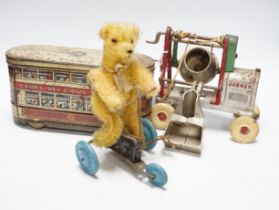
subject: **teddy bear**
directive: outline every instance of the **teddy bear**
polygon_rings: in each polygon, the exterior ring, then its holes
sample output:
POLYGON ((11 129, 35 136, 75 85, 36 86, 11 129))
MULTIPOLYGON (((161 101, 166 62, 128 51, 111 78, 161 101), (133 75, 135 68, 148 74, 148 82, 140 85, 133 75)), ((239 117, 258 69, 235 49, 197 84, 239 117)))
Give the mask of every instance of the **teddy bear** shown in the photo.
MULTIPOLYGON (((91 103, 92 107, 92 113, 102 122, 102 126, 93 133, 93 138, 92 142, 97 146, 102 147, 110 147, 116 143, 123 132, 136 137, 141 141, 145 138, 141 128, 139 106, 139 95, 147 97, 155 96, 160 89, 154 80, 150 71, 141 65, 135 56, 135 46, 139 36, 139 28, 132 24, 108 23, 100 29, 99 36, 104 41, 103 48, 102 63, 100 67, 89 71, 87 78, 88 82, 91 87, 92 91, 91 103)), ((141 142, 143 146, 145 144, 141 142)))

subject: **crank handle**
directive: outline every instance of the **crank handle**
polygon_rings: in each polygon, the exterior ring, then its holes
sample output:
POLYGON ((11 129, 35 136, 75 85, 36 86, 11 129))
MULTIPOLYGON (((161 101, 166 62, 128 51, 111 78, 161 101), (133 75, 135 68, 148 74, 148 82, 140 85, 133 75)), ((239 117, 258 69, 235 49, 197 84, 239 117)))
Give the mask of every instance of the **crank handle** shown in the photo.
POLYGON ((159 41, 161 36, 166 34, 164 33, 166 32, 157 32, 156 37, 155 35, 155 40, 154 41, 150 41, 146 40, 146 43, 153 44, 157 44, 159 41))

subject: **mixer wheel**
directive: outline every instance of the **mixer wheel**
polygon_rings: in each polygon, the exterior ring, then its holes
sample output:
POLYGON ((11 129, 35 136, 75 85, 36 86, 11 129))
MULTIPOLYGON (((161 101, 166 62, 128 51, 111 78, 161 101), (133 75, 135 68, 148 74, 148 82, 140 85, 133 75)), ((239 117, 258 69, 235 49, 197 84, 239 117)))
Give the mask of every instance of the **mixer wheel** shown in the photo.
POLYGON ((234 119, 233 120, 230 126, 229 130, 233 140, 239 143, 250 143, 254 141, 258 135, 259 131, 259 127, 256 121, 253 117, 245 116, 241 116, 234 119))
POLYGON ((168 127, 172 113, 174 112, 174 108, 170 105, 165 103, 156 103, 152 108, 151 116, 151 120, 154 125, 157 129, 165 130, 168 127))
MULTIPOLYGON (((260 116, 260 109, 258 105, 255 105, 253 110, 253 114, 252 117, 256 120, 258 120, 260 116)), ((236 118, 241 116, 240 115, 236 113, 234 113, 234 117, 236 118)))

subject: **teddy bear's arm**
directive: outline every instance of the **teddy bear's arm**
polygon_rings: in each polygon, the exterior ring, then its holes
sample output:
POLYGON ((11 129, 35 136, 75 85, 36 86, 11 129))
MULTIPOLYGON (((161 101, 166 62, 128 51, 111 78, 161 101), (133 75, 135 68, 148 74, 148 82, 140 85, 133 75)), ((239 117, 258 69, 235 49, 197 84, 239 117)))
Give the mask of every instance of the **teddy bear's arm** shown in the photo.
POLYGON ((125 97, 121 93, 115 86, 112 80, 111 80, 104 75, 101 71, 92 70, 88 73, 87 78, 88 82, 91 86, 92 90, 95 91, 107 107, 111 112, 114 112, 122 108, 126 105, 125 97))
POLYGON ((154 96, 158 93, 159 89, 159 88, 152 76, 151 72, 147 69, 139 64, 138 62, 134 62, 132 66, 132 70, 133 74, 131 74, 132 78, 131 78, 133 82, 141 92, 142 92, 148 97, 154 96))

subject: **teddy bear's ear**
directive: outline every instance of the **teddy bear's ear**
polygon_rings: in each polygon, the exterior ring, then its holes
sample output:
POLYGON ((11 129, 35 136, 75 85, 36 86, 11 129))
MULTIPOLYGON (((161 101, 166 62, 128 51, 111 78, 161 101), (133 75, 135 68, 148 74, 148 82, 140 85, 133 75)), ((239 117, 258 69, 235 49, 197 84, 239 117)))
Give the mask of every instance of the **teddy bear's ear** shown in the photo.
POLYGON ((134 26, 134 34, 136 38, 137 40, 139 36, 139 28, 136 26, 134 26))
POLYGON ((106 25, 102 27, 99 32, 99 36, 104 40, 106 39, 109 33, 109 25, 106 25))

